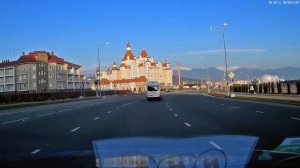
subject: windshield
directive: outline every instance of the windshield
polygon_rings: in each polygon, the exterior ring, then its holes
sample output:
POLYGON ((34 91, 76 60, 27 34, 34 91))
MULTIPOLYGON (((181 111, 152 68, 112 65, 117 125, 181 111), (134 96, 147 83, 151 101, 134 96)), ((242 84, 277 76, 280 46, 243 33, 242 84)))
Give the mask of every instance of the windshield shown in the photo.
POLYGON ((229 167, 266 168, 299 167, 300 163, 300 20, 300 0, 75 0, 0 0, 0 168, 5 167, 162 167, 225 168, 229 167))
POLYGON ((159 91, 159 87, 157 86, 148 86, 147 89, 149 91, 159 91))

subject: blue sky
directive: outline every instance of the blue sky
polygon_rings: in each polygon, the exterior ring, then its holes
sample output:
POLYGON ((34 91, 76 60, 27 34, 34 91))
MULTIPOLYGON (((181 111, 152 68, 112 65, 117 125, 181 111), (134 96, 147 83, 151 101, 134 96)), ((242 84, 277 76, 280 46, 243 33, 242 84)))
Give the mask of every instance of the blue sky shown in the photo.
POLYGON ((137 57, 144 47, 156 60, 163 61, 167 59, 174 66, 179 61, 184 67, 191 68, 224 67, 224 58, 222 36, 222 23, 228 22, 225 32, 226 43, 228 50, 228 66, 256 68, 274 68, 290 66, 295 67, 300 67, 300 5, 270 5, 268 0, 234 0, 230 1, 204 0, 91 0, 76 1, 72 0, 0 0, 0 58, 12 60, 19 57, 22 51, 28 52, 36 50, 54 51, 58 55, 69 61, 82 65, 87 70, 95 68, 97 59, 97 43, 103 44, 108 41, 110 46, 101 45, 100 49, 101 65, 106 68, 116 60, 119 64, 122 55, 124 54, 127 41, 131 42, 133 52, 137 57), (14 56, 14 40, 16 51, 16 56, 14 56), (209 30, 212 25, 214 30, 209 30))

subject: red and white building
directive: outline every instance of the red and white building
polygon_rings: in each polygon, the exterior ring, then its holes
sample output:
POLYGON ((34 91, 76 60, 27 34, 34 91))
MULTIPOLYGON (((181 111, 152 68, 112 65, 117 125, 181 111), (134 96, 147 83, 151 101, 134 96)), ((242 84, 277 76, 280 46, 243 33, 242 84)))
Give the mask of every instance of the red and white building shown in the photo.
POLYGON ((99 73, 99 69, 96 70, 96 79, 101 79, 101 88, 111 90, 126 90, 137 91, 137 92, 145 90, 147 81, 153 80, 158 81, 163 88, 170 87, 172 86, 172 75, 173 77, 172 71, 168 62, 166 61, 163 63, 156 61, 149 55, 145 49, 142 49, 141 53, 136 57, 132 51, 130 43, 128 42, 126 47, 126 51, 121 60, 120 67, 114 62, 111 69, 109 68, 99 73))

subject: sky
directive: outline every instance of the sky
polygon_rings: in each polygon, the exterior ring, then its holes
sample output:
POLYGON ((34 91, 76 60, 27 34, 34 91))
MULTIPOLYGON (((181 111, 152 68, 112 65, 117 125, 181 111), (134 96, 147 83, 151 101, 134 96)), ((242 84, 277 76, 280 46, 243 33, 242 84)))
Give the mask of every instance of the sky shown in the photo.
POLYGON ((295 4, 282 4, 288 2, 277 0, 275 4, 268 0, 223 0, 112 0, 0 0, 0 60, 8 59, 13 60, 19 58, 22 52, 28 53, 37 50, 51 51, 68 61, 81 65, 85 71, 93 71, 97 65, 97 45, 100 44, 100 52, 101 68, 106 68, 116 61, 119 65, 121 58, 125 53, 127 41, 131 43, 133 53, 138 57, 143 47, 156 60, 162 62, 166 60, 175 68, 178 62, 186 69, 194 68, 221 67, 225 66, 222 32, 224 31, 225 42, 227 51, 228 67, 265 68, 300 67, 300 0, 289 1, 295 4), (229 25, 225 27, 221 26, 225 21, 229 25), (109 41, 108 47, 104 44, 109 41))

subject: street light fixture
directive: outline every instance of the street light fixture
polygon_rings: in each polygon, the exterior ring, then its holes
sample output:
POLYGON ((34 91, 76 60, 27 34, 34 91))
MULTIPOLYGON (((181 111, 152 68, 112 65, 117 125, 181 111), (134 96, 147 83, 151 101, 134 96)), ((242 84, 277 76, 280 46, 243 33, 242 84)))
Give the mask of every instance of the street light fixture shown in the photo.
MULTIPOLYGON (((99 74, 99 78, 97 80, 97 86, 96 97, 99 97, 100 99, 102 98, 101 91, 101 75, 100 60, 100 55, 99 57, 100 53, 100 46, 101 44, 98 43, 97 50, 98 48, 97 52, 98 62, 99 74), (99 91, 100 88, 100 93, 98 93, 99 91), (99 88, 98 90, 98 86, 99 84, 99 88)), ((103 44, 101 45, 106 45, 107 47, 109 44, 109 42, 107 42, 103 44)), ((98 78, 98 75, 96 71, 97 76, 98 78)))

